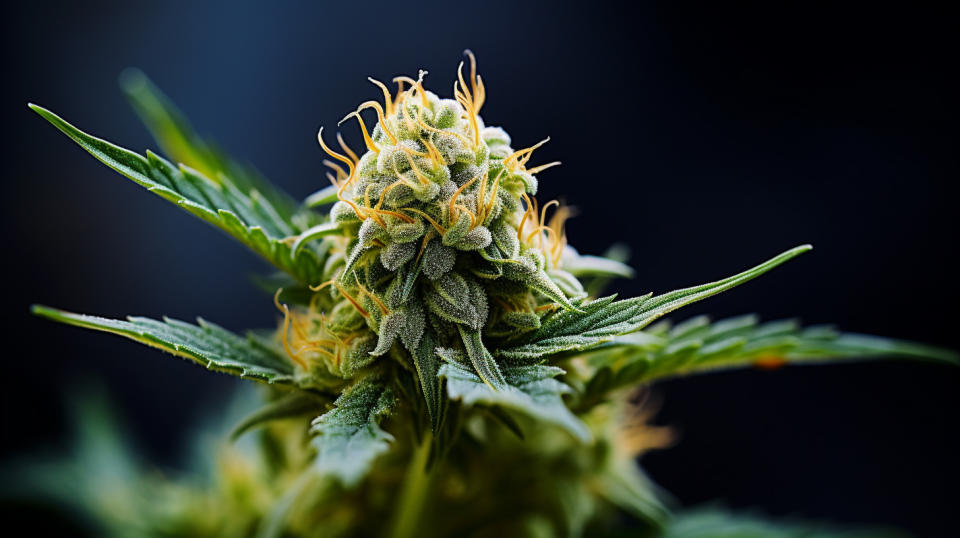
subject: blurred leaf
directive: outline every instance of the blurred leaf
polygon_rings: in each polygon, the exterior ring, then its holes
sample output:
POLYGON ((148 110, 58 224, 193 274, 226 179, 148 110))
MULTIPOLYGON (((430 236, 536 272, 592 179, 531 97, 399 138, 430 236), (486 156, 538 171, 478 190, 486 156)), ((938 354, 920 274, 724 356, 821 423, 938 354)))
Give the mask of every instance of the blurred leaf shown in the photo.
POLYGON ((257 344, 253 340, 236 335, 214 324, 198 318, 198 326, 169 318, 160 321, 141 317, 130 317, 125 321, 73 313, 34 304, 31 311, 36 315, 67 324, 119 335, 193 361, 211 370, 223 372, 249 379, 280 384, 295 384, 293 364, 285 357, 257 344))
POLYGON ((792 521, 772 522, 751 514, 734 514, 718 509, 702 509, 682 512, 675 517, 661 536, 663 538, 903 538, 908 536, 901 532, 887 529, 846 529, 822 523, 802 521, 792 521))
POLYGON ((213 144, 197 135, 186 118, 167 96, 156 87, 142 71, 135 69, 128 69, 122 73, 120 79, 121 87, 131 104, 154 138, 169 158, 197 170, 206 177, 217 179, 222 175, 227 176, 244 194, 257 191, 270 201, 283 220, 292 225, 298 205, 294 199, 268 181, 248 165, 243 165, 225 155, 213 144))
POLYGON ((669 519, 670 513, 657 497, 655 485, 647 478, 636 464, 633 459, 621 459, 604 470, 597 478, 598 485, 597 492, 609 501, 630 514, 656 527, 662 527, 669 519))
POLYGON ((314 413, 323 408, 325 400, 311 393, 300 391, 287 394, 262 406, 246 417, 234 427, 230 434, 230 439, 235 440, 248 431, 272 421, 303 416, 309 413, 314 413))
POLYGON ((634 270, 629 266, 618 260, 607 257, 579 254, 572 246, 566 246, 563 251, 562 266, 564 270, 577 277, 609 277, 630 278, 634 277, 634 270))

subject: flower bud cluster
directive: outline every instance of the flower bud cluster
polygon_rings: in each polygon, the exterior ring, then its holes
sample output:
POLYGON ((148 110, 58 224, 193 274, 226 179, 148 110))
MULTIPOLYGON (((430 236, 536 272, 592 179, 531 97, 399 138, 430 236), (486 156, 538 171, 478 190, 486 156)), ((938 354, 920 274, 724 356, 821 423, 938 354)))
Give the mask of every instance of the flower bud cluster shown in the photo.
POLYGON ((325 273, 330 279, 318 287, 307 313, 294 314, 293 329, 284 331, 284 342, 304 365, 311 356, 324 356, 324 371, 343 379, 388 352, 416 354, 426 332, 437 346, 462 348, 467 338, 489 345, 538 328, 544 315, 558 308, 574 308, 570 301, 586 296, 580 281, 559 267, 565 244, 563 223, 569 212, 560 207, 547 222, 545 216, 553 201, 540 209, 535 199, 538 182, 535 174, 557 163, 528 168, 527 161, 542 143, 515 151, 509 135, 500 127, 487 127, 478 113, 486 97, 482 80, 476 73, 474 57, 470 54, 469 85, 464 79, 462 62, 454 88, 455 99, 443 99, 423 87, 423 70, 417 79, 398 76, 395 96, 380 82, 370 79, 383 91, 384 103, 369 100, 344 119, 358 121, 367 151, 358 155, 337 136, 341 152, 330 148, 320 130, 320 145, 335 161, 326 161, 337 197, 328 217, 337 225, 338 235, 325 238, 320 247, 327 255, 325 273), (361 112, 372 108, 376 113, 376 124, 369 131, 361 112))

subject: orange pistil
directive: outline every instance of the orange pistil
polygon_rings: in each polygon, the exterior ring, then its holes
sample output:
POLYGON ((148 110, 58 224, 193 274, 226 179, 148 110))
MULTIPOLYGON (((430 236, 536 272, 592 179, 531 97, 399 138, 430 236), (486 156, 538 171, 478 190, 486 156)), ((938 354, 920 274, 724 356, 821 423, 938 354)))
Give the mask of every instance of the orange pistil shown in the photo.
MULTIPOLYGON (((456 201, 462 192, 481 177, 480 173, 458 188, 451 197, 449 203, 449 213, 451 222, 456 222, 458 215, 456 209, 464 206, 460 205, 456 205, 456 201)), ((470 217, 474 218, 472 213, 470 217)))
MULTIPOLYGON (((357 217, 362 221, 366 219, 367 215, 353 202, 347 199, 343 196, 343 192, 352 181, 356 174, 356 162, 348 157, 333 150, 326 145, 322 135, 323 131, 323 127, 321 127, 317 135, 318 141, 324 151, 332 157, 344 163, 347 167, 348 171, 346 179, 341 182, 338 188, 337 195, 338 200, 348 204, 354 211, 357 217)), ((338 135, 338 139, 344 148, 348 153, 353 154, 338 135)))
POLYGON ((334 281, 333 280, 333 284, 338 290, 351 304, 363 317, 368 318, 369 314, 352 296, 348 294, 338 282, 334 281))
POLYGON ((373 301, 380 308, 382 315, 388 315, 390 312, 389 308, 375 295, 368 290, 360 283, 356 273, 354 273, 356 284, 361 292, 373 301))
POLYGON ((405 207, 403 208, 399 208, 400 211, 411 211, 419 215, 427 220, 441 235, 446 234, 446 229, 441 225, 434 220, 431 216, 424 212, 416 208, 410 207, 405 207))

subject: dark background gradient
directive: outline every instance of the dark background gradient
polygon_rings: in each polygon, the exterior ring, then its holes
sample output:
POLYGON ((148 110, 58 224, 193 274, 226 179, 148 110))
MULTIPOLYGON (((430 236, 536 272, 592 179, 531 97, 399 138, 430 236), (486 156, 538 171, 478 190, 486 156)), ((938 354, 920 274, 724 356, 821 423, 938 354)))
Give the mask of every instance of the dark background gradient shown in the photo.
MULTIPOLYGON (((615 285, 623 295, 658 292, 726 276, 800 243, 813 242, 816 250, 745 286, 689 308, 674 319, 706 312, 724 316, 756 311, 768 319, 797 316, 810 323, 836 322, 841 328, 957 346, 957 204, 952 189, 958 177, 956 18, 917 7, 785 7, 779 3, 668 3, 627 8, 590 2, 536 6, 515 2, 270 3, 232 2, 95 2, 23 2, 4 18, 4 249, 3 452, 11 455, 66 443, 69 389, 91 379, 103 380, 151 461, 174 470, 187 426, 219 408, 237 382, 118 338, 57 325, 28 316, 28 304, 37 302, 114 317, 133 314, 191 319, 198 314, 234 330, 275 323, 271 301, 247 280, 266 265, 219 232, 108 170, 27 109, 28 100, 51 108, 83 129, 135 150, 155 146, 117 89, 117 74, 128 65, 143 68, 179 105, 198 128, 299 198, 325 185, 315 133, 379 92, 365 81, 428 68, 427 87, 448 95, 463 48, 475 50, 487 88, 486 123, 505 126, 519 147, 551 136, 536 162, 560 159, 565 165, 541 174, 540 199, 562 198, 582 213, 568 225, 572 245, 596 254, 617 240, 629 244, 637 278, 615 285)), ((677 448, 645 457, 650 475, 687 505, 721 497, 734 507, 760 507, 770 514, 898 524, 923 536, 947 536, 957 529, 960 370, 922 363, 877 363, 734 372, 668 382, 656 388, 664 403, 657 422, 674 425, 683 434, 677 448)), ((347 139, 360 140, 351 123, 347 139)))

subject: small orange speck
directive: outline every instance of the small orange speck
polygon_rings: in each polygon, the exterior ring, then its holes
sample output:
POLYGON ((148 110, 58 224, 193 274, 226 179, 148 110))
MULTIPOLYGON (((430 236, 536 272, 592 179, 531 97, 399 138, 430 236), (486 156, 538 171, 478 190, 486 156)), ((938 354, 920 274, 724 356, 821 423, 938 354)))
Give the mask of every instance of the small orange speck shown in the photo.
POLYGON ((757 358, 754 362, 755 367, 762 370, 775 370, 785 366, 787 361, 784 358, 776 356, 757 358))

